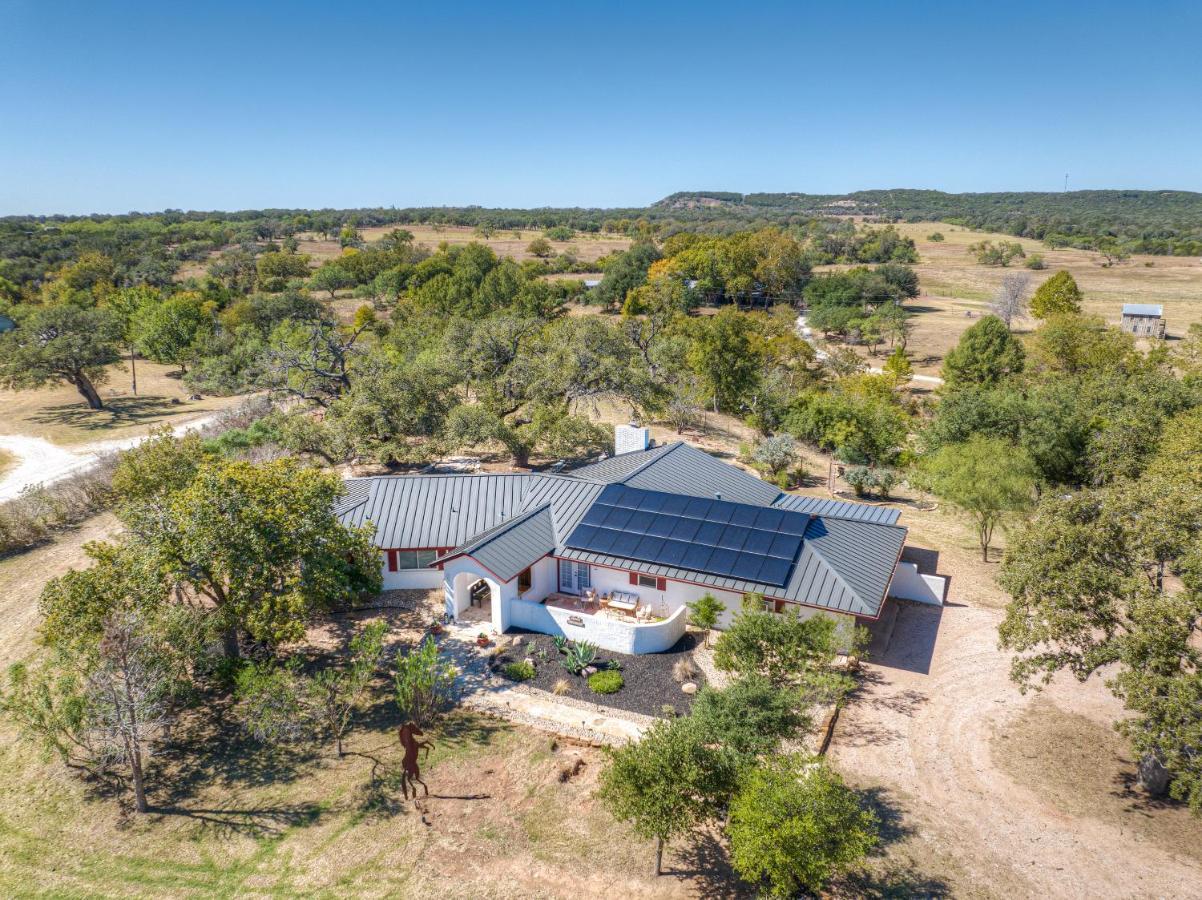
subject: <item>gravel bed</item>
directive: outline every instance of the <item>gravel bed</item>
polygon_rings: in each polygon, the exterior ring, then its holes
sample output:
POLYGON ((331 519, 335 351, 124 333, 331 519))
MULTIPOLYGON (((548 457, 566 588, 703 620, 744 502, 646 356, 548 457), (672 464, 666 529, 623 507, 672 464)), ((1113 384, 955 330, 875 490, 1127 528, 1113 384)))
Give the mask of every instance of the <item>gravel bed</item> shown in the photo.
MULTIPOLYGON (((551 636, 515 629, 505 636, 522 642, 520 650, 509 646, 494 658, 494 668, 498 672, 506 663, 519 662, 528 657, 534 659, 536 676, 522 684, 527 687, 552 692, 556 683, 565 679, 570 685, 566 694, 556 695, 556 699, 569 699, 653 717, 663 717, 665 705, 671 705, 679 716, 691 710, 692 697, 682 692, 680 684, 673 678, 673 667, 678 660, 691 657, 699 642, 698 635, 687 633, 671 648, 663 653, 631 655, 599 651, 598 662, 619 661, 625 685, 614 694, 598 694, 589 689, 586 678, 572 675, 560 664, 561 657, 551 636)), ((706 683, 704 674, 699 672, 693 680, 700 687, 706 683)))

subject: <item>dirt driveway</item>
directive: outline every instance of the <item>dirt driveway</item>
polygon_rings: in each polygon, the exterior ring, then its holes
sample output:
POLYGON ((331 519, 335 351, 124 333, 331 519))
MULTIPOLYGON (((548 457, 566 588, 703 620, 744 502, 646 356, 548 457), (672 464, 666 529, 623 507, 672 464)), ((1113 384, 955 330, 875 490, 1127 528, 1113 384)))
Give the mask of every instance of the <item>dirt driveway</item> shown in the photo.
MULTIPOLYGON (((1052 703, 1068 714, 1110 724, 1122 710, 1099 682, 1084 684, 1058 680, 1041 694, 1022 695, 1008 680, 1008 656, 996 648, 996 629, 1001 611, 954 603, 942 608, 902 603, 888 651, 867 668, 867 686, 840 718, 830 753, 835 766, 860 787, 874 788, 897 816, 897 840, 892 863, 922 870, 952 896, 1003 897, 1202 897, 1202 868, 1195 859, 1144 841, 1131 820, 1105 821, 1095 816, 1066 814, 1065 808, 1010 778, 996 760, 1001 736, 1032 703, 1052 703)), ((1023 752, 1036 757, 1042 748, 1023 746, 1023 752)), ((1130 816, 1160 814, 1143 810, 1130 816)))

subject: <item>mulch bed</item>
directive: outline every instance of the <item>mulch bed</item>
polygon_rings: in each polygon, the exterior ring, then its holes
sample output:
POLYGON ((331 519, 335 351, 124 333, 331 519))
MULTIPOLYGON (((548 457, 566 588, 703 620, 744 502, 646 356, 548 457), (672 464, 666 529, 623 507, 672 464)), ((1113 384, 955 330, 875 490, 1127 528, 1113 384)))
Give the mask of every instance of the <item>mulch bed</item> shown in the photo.
MULTIPOLYGON (((557 681, 565 678, 572 687, 564 696, 613 708, 656 717, 664 716, 664 705, 671 705, 679 716, 690 711, 693 698, 682 692, 672 673, 674 664, 683 657, 690 657, 700 638, 688 632, 671 648, 663 653, 631 655, 599 651, 597 660, 602 663, 615 659, 620 662, 624 686, 614 694, 598 694, 589 689, 586 677, 573 675, 564 668, 551 636, 513 628, 505 634, 508 639, 522 638, 521 650, 508 648, 494 658, 493 665, 498 674, 504 665, 530 657, 534 658, 536 674, 534 678, 523 682, 527 686, 550 692, 557 681)), ((699 672, 693 680, 700 687, 706 683, 704 675, 699 672)))

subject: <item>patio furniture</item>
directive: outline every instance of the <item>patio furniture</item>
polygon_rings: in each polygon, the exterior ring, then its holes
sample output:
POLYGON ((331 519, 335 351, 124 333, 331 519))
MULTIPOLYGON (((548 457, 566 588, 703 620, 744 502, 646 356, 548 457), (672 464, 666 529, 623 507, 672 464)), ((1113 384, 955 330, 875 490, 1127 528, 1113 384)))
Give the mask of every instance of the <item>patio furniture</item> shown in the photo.
POLYGON ((625 613, 632 614, 636 613, 639 607, 639 600, 638 595, 626 592, 615 591, 610 596, 608 607, 610 609, 625 613))

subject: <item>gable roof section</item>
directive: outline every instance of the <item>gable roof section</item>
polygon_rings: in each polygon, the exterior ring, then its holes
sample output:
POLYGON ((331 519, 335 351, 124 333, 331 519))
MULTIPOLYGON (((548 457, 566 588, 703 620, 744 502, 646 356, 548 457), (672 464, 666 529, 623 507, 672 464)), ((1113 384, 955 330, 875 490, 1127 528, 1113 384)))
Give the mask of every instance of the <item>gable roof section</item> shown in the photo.
POLYGON ((381 548, 431 548, 460 546, 471 538, 515 516, 521 511, 525 496, 535 476, 522 474, 504 475, 426 475, 388 476, 355 480, 370 482, 367 494, 361 503, 335 512, 344 524, 359 526, 370 520, 375 524, 374 544, 381 548))
POLYGON ((510 581, 526 568, 555 549, 556 543, 550 505, 543 505, 497 525, 435 561, 440 563, 462 555, 469 555, 503 581, 510 581))
POLYGON ((1161 317, 1163 314, 1163 306, 1154 304, 1123 304, 1122 311, 1122 315, 1144 316, 1161 317))
POLYGON ((566 473, 569 477, 607 483, 624 480, 673 448, 676 444, 659 445, 645 450, 619 454, 566 473))
POLYGON ((719 494, 723 500, 760 505, 770 505, 781 493, 776 487, 693 446, 679 442, 667 446, 667 451, 653 458, 621 481, 631 487, 649 490, 712 498, 719 494))
POLYGON ((900 516, 900 511, 890 508, 810 496, 783 494, 774 502, 773 507, 829 518, 836 518, 890 525, 895 524, 900 516))

